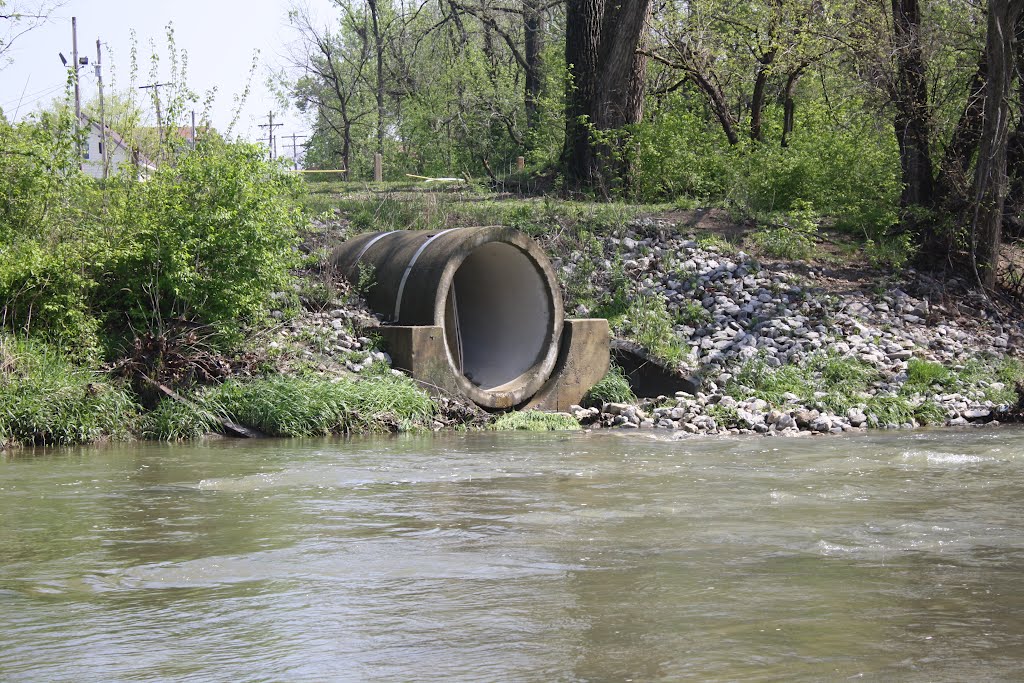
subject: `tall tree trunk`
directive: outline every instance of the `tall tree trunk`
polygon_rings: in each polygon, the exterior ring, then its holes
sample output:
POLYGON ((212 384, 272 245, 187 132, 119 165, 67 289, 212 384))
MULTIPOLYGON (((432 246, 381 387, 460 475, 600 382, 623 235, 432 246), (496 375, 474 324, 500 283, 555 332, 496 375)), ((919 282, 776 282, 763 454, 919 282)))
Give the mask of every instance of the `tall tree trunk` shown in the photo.
POLYGON ((750 136, 754 142, 763 142, 762 120, 765 101, 765 94, 769 72, 777 52, 773 49, 760 56, 752 96, 750 109, 751 113, 750 136))
POLYGON ((579 120, 582 116, 598 131, 613 131, 642 120, 645 85, 646 56, 638 49, 651 11, 651 0, 567 0, 566 57, 571 77, 566 106, 566 136, 563 161, 570 189, 594 188, 606 192, 610 181, 621 175, 628 183, 628 169, 622 166, 623 139, 618 136, 602 149, 596 149, 591 139, 590 127, 579 120))
MULTIPOLYGON (((533 133, 537 131, 540 125, 539 103, 543 93, 543 57, 545 24, 544 13, 541 7, 541 0, 525 0, 523 9, 525 53, 525 107, 528 132, 533 133)), ((528 139, 532 139, 532 134, 528 139)))
POLYGON ((1009 112, 1008 99, 1011 93, 1015 55, 1015 41, 1014 28, 1024 9, 1024 0, 989 0, 986 46, 986 56, 988 67, 983 129, 975 175, 975 210, 971 228, 971 246, 976 275, 983 286, 993 288, 996 282, 998 261, 1002 240, 1002 229, 1005 199, 1008 185, 1006 172, 1009 128, 1009 112))
POLYGON ((376 128, 377 152, 383 154, 384 150, 384 137, 385 125, 384 102, 385 85, 384 78, 384 48, 380 25, 378 0, 367 0, 367 5, 370 10, 376 55, 376 85, 375 90, 377 110, 377 124, 376 128))
POLYGON ((1016 36, 1017 46, 1016 61, 1016 71, 1018 82, 1017 104, 1018 118, 1009 142, 1008 155, 1008 174, 1010 178, 1010 188, 1007 195, 1006 214, 1006 225, 1017 235, 1024 234, 1024 175, 1024 13, 1017 19, 1016 36))
POLYGON ((911 207, 931 207, 934 199, 933 168, 929 149, 930 131, 926 74, 920 36, 920 8, 918 0, 892 0, 896 70, 893 97, 896 110, 894 128, 899 145, 903 185, 901 200, 905 218, 912 213, 911 207))
POLYGON ((783 148, 788 147, 790 139, 795 129, 795 100, 794 96, 797 83, 810 63, 804 62, 788 74, 784 92, 784 102, 783 125, 781 144, 783 148))
POLYGON ((605 0, 566 0, 566 62, 569 76, 566 88, 565 119, 566 130, 563 151, 563 163, 569 188, 574 189, 591 186, 592 155, 589 126, 592 122, 593 106, 598 70, 600 41, 605 0))

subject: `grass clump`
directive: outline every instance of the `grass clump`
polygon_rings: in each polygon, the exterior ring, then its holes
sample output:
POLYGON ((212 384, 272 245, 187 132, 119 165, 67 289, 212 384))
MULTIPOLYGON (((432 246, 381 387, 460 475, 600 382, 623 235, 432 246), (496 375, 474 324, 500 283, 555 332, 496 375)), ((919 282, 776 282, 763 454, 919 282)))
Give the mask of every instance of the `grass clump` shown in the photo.
POLYGON ((621 367, 613 363, 604 377, 588 391, 583 400, 583 406, 600 406, 606 403, 635 403, 637 398, 632 391, 628 381, 621 367))
POLYGON ((704 325, 712 321, 713 317, 710 311, 706 309, 697 301, 688 301, 681 305, 675 315, 675 323, 697 327, 704 325))
POLYGON ((899 425, 911 422, 915 415, 915 411, 907 399, 901 396, 875 396, 868 400, 864 411, 870 421, 877 420, 877 424, 883 426, 892 424, 899 425))
POLYGON ((752 397, 761 399, 774 406, 782 406, 789 402, 783 395, 792 394, 801 397, 812 392, 807 374, 803 369, 795 365, 784 365, 780 367, 772 367, 762 358, 755 358, 742 366, 726 387, 726 392, 735 398, 742 399, 752 397))
POLYGON ((101 374, 74 365, 56 351, 37 343, 0 339, 0 446, 11 444, 48 446, 86 444, 105 439, 129 438, 138 421, 139 409, 131 392, 107 380, 101 374))
POLYGON ((920 423, 924 425, 945 425, 947 418, 946 410, 936 403, 932 401, 925 401, 913 410, 914 418, 920 423))
POLYGON ((700 248, 705 250, 718 252, 724 254, 732 254, 736 252, 736 247, 726 239, 714 233, 706 233, 697 236, 695 240, 700 248))
POLYGON ((425 424, 434 414, 433 401, 409 379, 388 373, 368 379, 332 381, 300 377, 272 377, 246 381, 230 380, 202 396, 201 405, 212 411, 216 410, 229 419, 273 436, 312 436, 339 433, 379 432, 411 429, 425 424))
POLYGON ((579 423, 573 416, 563 413, 550 413, 541 411, 531 410, 532 411, 512 412, 500 416, 491 424, 490 429, 498 431, 511 431, 520 430, 537 432, 567 430, 577 430, 581 427, 579 423))
POLYGON ((653 355, 673 364, 678 364, 688 355, 689 350, 676 335, 673 326, 673 321, 666 307, 665 299, 659 295, 639 295, 629 305, 624 315, 610 323, 632 337, 638 344, 645 348, 653 355))
POLYGON ((905 391, 914 391, 921 392, 929 390, 936 385, 944 389, 951 387, 958 378, 944 365, 912 357, 907 363, 907 380, 904 386, 905 391))
POLYGON ((817 233, 817 217, 811 205, 805 201, 797 200, 792 211, 785 215, 779 223, 762 228, 751 235, 751 239, 760 251, 772 257, 794 260, 808 259, 813 254, 817 233))
POLYGON ((774 368, 759 358, 749 361, 739 370, 726 388, 727 393, 738 399, 752 397, 759 398, 777 407, 794 402, 786 398, 787 394, 796 395, 799 402, 835 413, 841 413, 863 402, 867 388, 879 377, 877 370, 860 359, 844 357, 833 353, 820 353, 811 356, 801 365, 792 364, 774 368))
POLYGON ((164 441, 182 441, 198 439, 218 430, 221 426, 216 414, 209 406, 214 401, 210 400, 202 405, 194 402, 182 403, 168 398, 161 401, 153 411, 147 415, 143 425, 142 436, 148 439, 164 441))

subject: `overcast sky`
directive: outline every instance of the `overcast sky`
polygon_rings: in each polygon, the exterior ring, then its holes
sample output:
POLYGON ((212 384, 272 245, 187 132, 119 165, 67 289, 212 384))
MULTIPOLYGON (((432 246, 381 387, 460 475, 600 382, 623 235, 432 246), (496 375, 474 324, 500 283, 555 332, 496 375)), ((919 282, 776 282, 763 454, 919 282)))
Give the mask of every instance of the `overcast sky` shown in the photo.
MULTIPOLYGON (((96 81, 92 64, 96 58, 96 39, 104 42, 103 64, 104 80, 108 93, 112 68, 116 71, 117 88, 127 88, 130 74, 130 31, 134 29, 138 38, 141 82, 148 80, 151 38, 161 55, 166 55, 165 25, 173 21, 177 49, 188 52, 189 64, 188 85, 201 96, 211 87, 218 86, 218 94, 212 110, 212 124, 223 132, 231 122, 234 96, 243 92, 255 50, 260 50, 260 65, 253 79, 251 93, 234 133, 251 141, 265 136, 265 129, 258 128, 272 109, 284 126, 275 130, 278 136, 307 133, 308 126, 295 111, 285 111, 266 84, 270 71, 285 64, 286 45, 295 39, 287 19, 288 0, 176 0, 172 2, 153 0, 68 0, 54 14, 49 23, 21 36, 7 54, 8 61, 0 66, 0 107, 9 119, 22 118, 62 95, 66 72, 57 53, 71 60, 72 44, 71 17, 77 17, 79 56, 89 56, 90 66, 81 70, 82 99, 85 103, 96 94, 96 81)), ((304 0, 323 22, 334 16, 330 0, 304 0)), ((167 59, 162 59, 160 79, 167 80, 167 59)), ((278 152, 282 155, 287 151, 279 145, 278 152)))

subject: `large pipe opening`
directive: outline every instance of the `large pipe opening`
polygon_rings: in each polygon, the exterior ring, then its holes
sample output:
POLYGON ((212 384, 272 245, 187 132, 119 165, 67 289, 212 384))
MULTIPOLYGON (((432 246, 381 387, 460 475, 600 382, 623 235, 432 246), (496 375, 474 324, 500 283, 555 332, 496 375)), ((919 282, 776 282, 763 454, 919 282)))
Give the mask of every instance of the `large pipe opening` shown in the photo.
POLYGON ((502 391, 540 362, 550 347, 554 324, 549 286, 538 266, 528 255, 513 245, 501 242, 491 242, 477 248, 465 258, 454 274, 447 296, 445 308, 445 337, 453 366, 474 385, 486 391, 502 391))
POLYGON ((410 361, 430 374, 447 390, 457 392, 486 408, 509 408, 526 402, 546 383, 556 365, 563 326, 563 311, 557 277, 545 254, 528 237, 512 229, 492 226, 431 231, 396 231, 359 236, 335 249, 333 261, 353 281, 366 268, 371 268, 375 281, 366 296, 371 307, 396 326, 440 328, 436 358, 420 356, 410 361), (438 370, 434 361, 443 362, 450 372, 438 370))

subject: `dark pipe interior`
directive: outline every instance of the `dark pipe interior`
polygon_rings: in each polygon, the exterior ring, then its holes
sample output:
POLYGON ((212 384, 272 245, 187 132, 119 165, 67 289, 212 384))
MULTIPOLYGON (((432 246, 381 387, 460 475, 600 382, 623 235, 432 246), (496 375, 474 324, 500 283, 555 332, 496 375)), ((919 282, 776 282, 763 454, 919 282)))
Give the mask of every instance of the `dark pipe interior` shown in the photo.
POLYGON ((542 273, 530 257, 515 246, 501 242, 491 242, 478 247, 461 264, 455 274, 446 300, 445 323, 445 336, 454 366, 472 382, 485 390, 495 390, 520 377, 543 358, 551 341, 550 335, 553 328, 551 297, 542 273))

